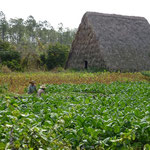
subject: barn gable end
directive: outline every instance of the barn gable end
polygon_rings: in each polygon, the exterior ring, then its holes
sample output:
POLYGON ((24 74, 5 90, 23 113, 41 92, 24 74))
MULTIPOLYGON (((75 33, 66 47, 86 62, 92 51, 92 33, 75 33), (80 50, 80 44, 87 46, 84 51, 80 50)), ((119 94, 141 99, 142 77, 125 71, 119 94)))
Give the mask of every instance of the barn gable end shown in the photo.
POLYGON ((104 68, 114 72, 118 70, 123 71, 133 71, 150 70, 150 26, 146 19, 139 17, 132 17, 117 15, 110 15, 98 13, 91 12, 87 12, 83 17, 80 25, 77 32, 74 42, 73 41, 72 46, 66 66, 68 68, 84 69, 85 68, 95 68, 100 69, 104 68))

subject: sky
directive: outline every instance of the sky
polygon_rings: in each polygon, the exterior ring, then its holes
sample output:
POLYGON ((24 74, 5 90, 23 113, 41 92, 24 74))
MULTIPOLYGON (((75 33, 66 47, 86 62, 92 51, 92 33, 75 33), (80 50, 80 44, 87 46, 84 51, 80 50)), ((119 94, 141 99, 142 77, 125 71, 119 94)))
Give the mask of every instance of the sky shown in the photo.
POLYGON ((32 15, 35 19, 37 21, 42 21, 46 20, 55 28, 57 28, 59 23, 63 23, 63 26, 67 28, 67 27, 71 29, 78 28, 78 27, 85 12, 89 11, 103 13, 111 14, 115 14, 131 16, 138 16, 145 17, 148 21, 150 24, 150 0, 0 0, 0 11, 3 11, 6 16, 7 21, 11 18, 22 18, 26 20, 28 16, 32 15))

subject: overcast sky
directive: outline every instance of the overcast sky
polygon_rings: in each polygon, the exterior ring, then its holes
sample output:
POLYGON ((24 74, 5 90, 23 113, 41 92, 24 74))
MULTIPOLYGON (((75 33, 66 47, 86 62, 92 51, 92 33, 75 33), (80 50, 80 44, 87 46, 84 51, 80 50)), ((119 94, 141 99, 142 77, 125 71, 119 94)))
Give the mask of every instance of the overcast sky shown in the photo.
POLYGON ((96 12, 112 14, 116 14, 132 16, 138 16, 145 17, 149 22, 150 24, 150 0, 0 0, 0 11, 3 11, 6 16, 7 21, 11 18, 20 18, 27 19, 28 16, 31 15, 38 21, 42 21, 47 20, 52 26, 56 28, 61 21, 65 27, 69 27, 70 29, 74 28, 78 28, 79 25, 82 17, 86 11, 92 11, 96 12))

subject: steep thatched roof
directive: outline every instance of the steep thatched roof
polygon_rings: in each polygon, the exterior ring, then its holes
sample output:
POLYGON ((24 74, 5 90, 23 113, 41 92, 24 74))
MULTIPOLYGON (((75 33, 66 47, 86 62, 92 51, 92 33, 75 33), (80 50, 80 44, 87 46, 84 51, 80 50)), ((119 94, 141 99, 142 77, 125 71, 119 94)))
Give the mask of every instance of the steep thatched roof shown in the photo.
POLYGON ((142 17, 135 17, 125 16, 110 14, 105 14, 93 12, 87 12, 83 17, 74 41, 72 45, 71 51, 68 59, 66 67, 69 68, 76 68, 83 69, 85 66, 85 62, 88 63, 88 68, 105 68, 110 70, 133 71, 150 70, 150 26, 146 19, 142 17))

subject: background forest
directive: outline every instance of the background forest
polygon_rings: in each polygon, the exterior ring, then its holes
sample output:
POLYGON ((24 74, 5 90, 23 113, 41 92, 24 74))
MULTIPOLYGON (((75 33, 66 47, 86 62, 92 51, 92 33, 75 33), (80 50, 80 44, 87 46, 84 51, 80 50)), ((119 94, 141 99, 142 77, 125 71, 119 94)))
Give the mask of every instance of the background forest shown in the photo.
POLYGON ((36 21, 33 16, 30 16, 25 20, 21 18, 12 18, 8 21, 6 18, 5 14, 1 11, 0 12, 0 69, 2 72, 17 71, 22 71, 45 70, 50 70, 57 67, 64 67, 66 61, 68 56, 72 41, 73 41, 76 31, 76 29, 74 29, 64 28, 62 23, 58 24, 57 30, 47 21, 36 21))

